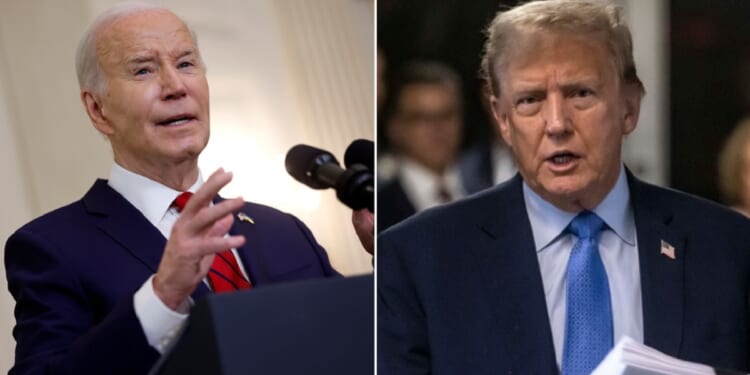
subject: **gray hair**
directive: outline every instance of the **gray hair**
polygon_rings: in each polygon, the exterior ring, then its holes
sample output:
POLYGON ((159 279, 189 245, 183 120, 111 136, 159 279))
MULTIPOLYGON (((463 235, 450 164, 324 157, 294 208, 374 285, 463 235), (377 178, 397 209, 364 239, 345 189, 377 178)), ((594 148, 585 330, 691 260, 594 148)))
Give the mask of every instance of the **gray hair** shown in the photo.
MULTIPOLYGON (((158 10, 171 11, 164 7, 157 5, 145 3, 131 2, 125 2, 116 4, 102 13, 91 23, 82 36, 78 44, 76 51, 75 62, 76 70, 79 86, 81 90, 87 89, 92 91, 97 94, 103 93, 106 88, 107 83, 100 66, 96 48, 97 40, 100 33, 104 27, 116 20, 132 14, 147 11, 158 10)), ((197 46, 197 37, 195 32, 188 26, 194 41, 197 46)))
POLYGON ((632 51, 632 40, 630 31, 621 14, 621 9, 610 1, 580 0, 535 0, 506 11, 500 11, 491 22, 486 32, 488 38, 484 47, 480 74, 495 97, 500 93, 499 78, 496 71, 508 63, 503 58, 508 55, 511 48, 518 48, 517 44, 518 36, 523 33, 541 31, 555 32, 560 31, 565 32, 599 34, 603 36, 621 79, 626 83, 636 85, 642 96, 646 92, 637 74, 632 51))

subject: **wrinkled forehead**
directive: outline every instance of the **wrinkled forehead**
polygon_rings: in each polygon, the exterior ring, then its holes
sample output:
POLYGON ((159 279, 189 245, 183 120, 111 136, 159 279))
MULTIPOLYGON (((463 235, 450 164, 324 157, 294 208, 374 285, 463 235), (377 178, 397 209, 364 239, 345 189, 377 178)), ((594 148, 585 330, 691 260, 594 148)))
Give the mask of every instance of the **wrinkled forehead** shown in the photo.
POLYGON ((558 30, 532 29, 518 32, 512 37, 512 42, 507 45, 494 67, 496 75, 502 86, 511 76, 508 72, 520 70, 526 67, 557 63, 564 64, 574 67, 578 66, 596 70, 601 74, 610 74, 614 77, 618 76, 615 56, 610 50, 605 36, 601 33, 580 33, 558 30))
POLYGON ((162 9, 148 9, 121 16, 102 25, 97 34, 96 48, 97 54, 102 62, 107 61, 116 62, 136 54, 149 53, 179 54, 191 49, 197 52, 197 48, 193 36, 185 23, 178 17, 169 11, 162 9))

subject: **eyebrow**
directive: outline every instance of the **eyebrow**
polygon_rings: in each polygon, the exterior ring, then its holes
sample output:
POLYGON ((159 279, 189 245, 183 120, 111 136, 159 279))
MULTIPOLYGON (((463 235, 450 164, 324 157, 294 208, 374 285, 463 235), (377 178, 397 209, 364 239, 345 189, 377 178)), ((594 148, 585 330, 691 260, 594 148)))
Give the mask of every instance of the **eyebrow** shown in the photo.
MULTIPOLYGON (((150 54, 144 54, 142 55, 137 55, 132 57, 127 60, 127 65, 134 65, 152 62, 158 59, 154 55, 150 54)), ((180 52, 176 54, 171 54, 175 60, 177 60, 189 56, 196 55, 195 49, 187 49, 180 52)))
POLYGON ((154 61, 155 57, 151 55, 138 55, 133 57, 132 57, 127 60, 127 64, 130 65, 145 63, 154 61))
MULTIPOLYGON (((558 81, 558 87, 565 89, 573 87, 597 87, 601 85, 601 79, 595 75, 589 75, 585 76, 582 76, 570 78, 563 78, 558 81)), ((521 80, 510 85, 513 92, 522 93, 534 92, 547 90, 547 84, 546 80, 538 80, 530 79, 526 80, 521 80)))
POLYGON ((184 57, 193 55, 197 55, 195 50, 193 48, 189 48, 189 49, 184 50, 178 54, 174 55, 176 56, 175 59, 180 59, 184 57))

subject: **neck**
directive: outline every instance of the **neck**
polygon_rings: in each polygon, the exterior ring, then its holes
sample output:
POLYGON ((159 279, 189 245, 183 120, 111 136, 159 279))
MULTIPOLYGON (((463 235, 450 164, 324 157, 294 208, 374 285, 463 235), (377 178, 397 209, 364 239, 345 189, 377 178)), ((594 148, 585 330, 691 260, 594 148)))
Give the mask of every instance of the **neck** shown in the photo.
POLYGON ((197 162, 197 158, 193 158, 176 162, 149 163, 124 160, 115 156, 115 162, 122 167, 132 172, 148 178, 177 191, 186 191, 197 181, 199 172, 197 162))

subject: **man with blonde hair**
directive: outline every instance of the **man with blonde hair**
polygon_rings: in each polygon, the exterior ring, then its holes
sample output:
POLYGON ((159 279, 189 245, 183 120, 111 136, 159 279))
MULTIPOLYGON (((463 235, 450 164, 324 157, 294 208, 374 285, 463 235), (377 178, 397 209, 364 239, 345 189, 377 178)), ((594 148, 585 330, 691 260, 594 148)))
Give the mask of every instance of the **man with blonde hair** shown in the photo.
POLYGON ((621 337, 628 336, 672 356, 720 367, 749 370, 750 222, 738 214, 710 202, 641 182, 623 164, 620 153, 624 136, 635 130, 644 89, 634 65, 630 33, 617 7, 609 2, 585 0, 551 0, 530 2, 499 13, 489 26, 482 67, 492 94, 492 111, 502 136, 514 154, 520 172, 508 182, 456 203, 424 212, 384 232, 378 239, 378 369, 385 374, 464 373, 468 374, 533 373, 589 374, 621 337))
POLYGON ((81 99, 93 126, 110 140, 114 159, 109 180, 98 180, 81 200, 51 212, 23 226, 7 240, 5 258, 9 288, 16 301, 15 316, 16 361, 10 374, 145 374, 170 343, 185 320, 190 306, 207 293, 247 289, 267 284, 339 275, 331 266, 326 253, 303 223, 293 216, 259 204, 245 202, 240 198, 222 200, 216 195, 232 178, 232 174, 219 168, 205 182, 198 167, 198 158, 209 139, 209 95, 205 68, 194 35, 180 18, 165 8, 145 4, 117 5, 96 19, 81 40, 76 59, 81 99))

